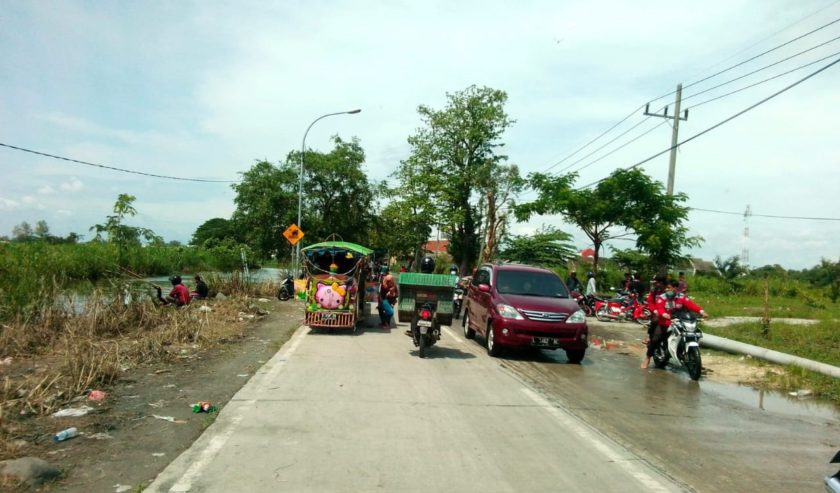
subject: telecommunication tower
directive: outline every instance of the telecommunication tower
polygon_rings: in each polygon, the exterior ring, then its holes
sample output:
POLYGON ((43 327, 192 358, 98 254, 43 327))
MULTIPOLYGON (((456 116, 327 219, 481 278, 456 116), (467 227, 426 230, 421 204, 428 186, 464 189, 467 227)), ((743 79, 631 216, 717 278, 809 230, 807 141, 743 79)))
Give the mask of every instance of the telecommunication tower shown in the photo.
POLYGON ((748 204, 745 211, 744 216, 744 225, 742 246, 741 261, 743 267, 748 268, 749 266, 749 217, 752 215, 750 205, 748 204))

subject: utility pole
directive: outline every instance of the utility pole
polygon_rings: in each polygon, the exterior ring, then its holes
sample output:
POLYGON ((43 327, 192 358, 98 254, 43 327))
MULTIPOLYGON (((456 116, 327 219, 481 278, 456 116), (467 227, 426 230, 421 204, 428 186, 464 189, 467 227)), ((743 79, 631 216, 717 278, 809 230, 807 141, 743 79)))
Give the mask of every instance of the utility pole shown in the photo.
POLYGON ((681 103, 682 84, 677 84, 674 116, 668 115, 668 106, 665 106, 663 114, 649 113, 649 102, 646 106, 644 114, 648 116, 655 116, 673 120, 672 131, 672 137, 670 155, 669 169, 667 185, 667 195, 673 195, 675 172, 676 157, 678 138, 679 124, 680 120, 687 120, 689 110, 685 110, 683 116, 679 116, 681 103))
POLYGON ((752 214, 750 206, 748 203, 744 215, 744 227, 743 236, 742 251, 740 259, 743 266, 747 268, 749 267, 750 260, 749 259, 749 219, 752 214))

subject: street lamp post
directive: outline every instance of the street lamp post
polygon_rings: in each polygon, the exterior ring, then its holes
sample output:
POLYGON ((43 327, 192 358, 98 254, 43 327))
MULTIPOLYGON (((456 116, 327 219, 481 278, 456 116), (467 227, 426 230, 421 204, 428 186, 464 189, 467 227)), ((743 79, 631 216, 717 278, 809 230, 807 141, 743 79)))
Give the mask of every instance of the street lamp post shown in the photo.
MULTIPOLYGON (((305 149, 305 142, 309 131, 315 123, 324 118, 332 116, 347 114, 357 114, 361 112, 361 109, 354 109, 354 110, 339 112, 325 114, 315 119, 307 128, 302 140, 300 160, 299 179, 298 208, 297 226, 302 230, 301 224, 302 222, 302 198, 303 176, 305 149)), ((295 246, 295 258, 293 262, 296 277, 299 277, 300 273, 299 257, 300 247, 300 241, 295 246)))

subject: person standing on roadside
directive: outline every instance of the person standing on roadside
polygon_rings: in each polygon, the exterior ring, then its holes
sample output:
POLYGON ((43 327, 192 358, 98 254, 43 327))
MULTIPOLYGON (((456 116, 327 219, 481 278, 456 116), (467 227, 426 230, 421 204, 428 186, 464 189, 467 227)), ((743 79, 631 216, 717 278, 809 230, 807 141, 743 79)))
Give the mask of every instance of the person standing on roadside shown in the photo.
POLYGON ((381 282, 379 291, 378 310, 383 329, 389 331, 397 300, 397 287, 393 277, 385 266, 383 272, 384 276, 381 282))

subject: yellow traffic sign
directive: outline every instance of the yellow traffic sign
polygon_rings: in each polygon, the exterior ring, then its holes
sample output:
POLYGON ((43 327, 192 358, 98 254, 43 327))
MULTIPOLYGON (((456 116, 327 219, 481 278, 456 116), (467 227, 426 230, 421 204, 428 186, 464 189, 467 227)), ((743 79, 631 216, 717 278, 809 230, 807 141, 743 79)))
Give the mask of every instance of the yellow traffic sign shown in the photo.
POLYGON ((292 246, 293 246, 304 237, 303 231, 299 229, 297 225, 292 224, 283 232, 283 236, 287 239, 292 246))

